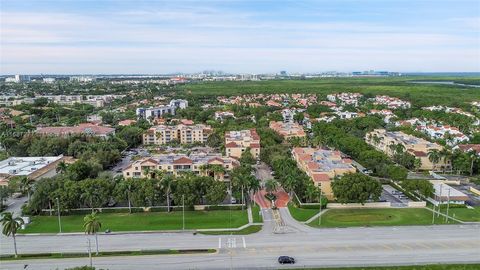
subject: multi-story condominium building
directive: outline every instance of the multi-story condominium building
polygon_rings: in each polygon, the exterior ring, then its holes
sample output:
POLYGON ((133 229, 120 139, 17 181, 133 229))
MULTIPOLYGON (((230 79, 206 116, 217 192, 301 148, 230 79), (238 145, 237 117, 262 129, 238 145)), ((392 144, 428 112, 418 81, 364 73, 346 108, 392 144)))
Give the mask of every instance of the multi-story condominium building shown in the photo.
POLYGON ((175 100, 171 100, 169 105, 160 106, 156 107, 142 108, 144 107, 138 108, 136 109, 136 113, 137 117, 142 118, 150 122, 151 122, 165 114, 175 115, 176 109, 184 109, 188 107, 188 101, 179 99, 175 100))
POLYGON ((30 76, 26 75, 20 75, 18 74, 13 77, 7 77, 5 80, 5 82, 9 83, 14 83, 29 82, 30 80, 30 76))
POLYGON ((236 158, 240 158, 243 152, 249 147, 251 153, 254 158, 258 159, 260 154, 260 138, 255 129, 249 129, 251 130, 231 131, 225 133, 225 147, 227 156, 236 158))
POLYGON ((203 153, 190 155, 180 154, 166 154, 152 157, 148 157, 135 161, 123 170, 123 176, 126 178, 132 178, 155 177, 156 171, 157 170, 177 176, 182 173, 189 172, 204 176, 210 176, 221 181, 229 181, 229 172, 234 168, 239 165, 238 161, 229 157, 225 157, 220 154, 208 154, 203 153), (221 166, 222 170, 215 169, 215 166, 221 166))
POLYGON ((297 123, 289 123, 291 122, 286 123, 279 121, 271 121, 268 126, 279 134, 284 138, 287 139, 295 137, 301 137, 301 138, 306 136, 306 134, 302 126, 297 123))
POLYGON ((61 156, 43 157, 11 157, 5 160, 0 161, 0 185, 8 185, 9 179, 15 176, 24 176, 30 179, 35 180, 47 177, 54 177, 57 173, 57 165, 61 162, 72 163, 74 158, 61 156))
POLYGON ((151 122, 155 119, 160 117, 165 114, 175 115, 175 108, 174 106, 164 105, 166 106, 153 107, 145 108, 141 107, 136 109, 136 113, 137 117, 142 118, 150 122, 151 122))
POLYGON ((322 191, 329 200, 334 198, 331 183, 336 176, 341 176, 347 173, 355 173, 356 169, 352 165, 352 160, 343 157, 339 151, 334 151, 317 148, 294 148, 292 151, 292 155, 298 166, 301 169, 311 178, 315 185, 320 186, 322 191))
POLYGON ((53 136, 61 136, 65 137, 73 135, 85 135, 106 138, 110 135, 115 135, 115 129, 110 127, 102 126, 89 123, 83 123, 76 126, 71 126, 49 127, 41 127, 37 128, 36 132, 37 134, 53 136))
POLYGON ((178 109, 184 109, 188 107, 188 102, 187 100, 179 99, 175 99, 170 101, 169 105, 174 107, 178 109))
POLYGON ((205 143, 208 137, 214 130, 210 126, 202 124, 190 125, 179 124, 174 126, 161 125, 155 126, 147 130, 143 135, 143 144, 155 144, 159 145, 166 144, 170 142, 174 141, 178 142, 182 144, 189 144, 197 142, 201 143, 205 143))
POLYGON ((376 129, 371 132, 367 133, 365 137, 366 142, 374 147, 390 156, 394 156, 396 148, 392 146, 399 144, 403 146, 405 151, 420 159, 421 163, 420 170, 431 170, 443 168, 450 168, 450 164, 446 163, 442 158, 434 164, 428 157, 429 152, 433 150, 441 151, 443 147, 436 143, 433 143, 421 138, 406 134, 402 132, 390 132, 383 129, 376 129))

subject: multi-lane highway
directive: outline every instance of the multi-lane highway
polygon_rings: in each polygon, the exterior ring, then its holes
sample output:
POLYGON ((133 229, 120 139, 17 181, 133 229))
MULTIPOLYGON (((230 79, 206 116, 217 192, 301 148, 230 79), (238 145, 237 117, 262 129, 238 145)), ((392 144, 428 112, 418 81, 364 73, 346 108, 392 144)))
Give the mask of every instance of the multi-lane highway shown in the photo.
MULTIPOLYGON (((214 254, 192 255, 169 255, 98 258, 94 259, 94 265, 100 268, 117 269, 232 269, 270 268, 277 267, 276 258, 280 255, 289 255, 295 257, 298 262, 297 266, 335 266, 434 263, 463 263, 480 262, 480 225, 447 225, 445 226, 417 226, 331 229, 292 230, 284 234, 274 234, 269 231, 264 231, 258 234, 242 236, 217 236, 195 235, 187 233, 168 233, 101 235, 99 239, 101 250, 130 250, 176 248, 181 249, 214 248, 219 250, 214 254)), ((86 235, 63 235, 61 236, 18 236, 19 251, 24 253, 47 252, 86 252, 86 235)), ((72 266, 88 264, 88 258, 81 259, 37 260, 10 262, 2 262, 1 269, 22 269, 28 263, 28 269, 61 269, 72 266)), ((1 253, 12 253, 11 239, 1 238, 1 253)))

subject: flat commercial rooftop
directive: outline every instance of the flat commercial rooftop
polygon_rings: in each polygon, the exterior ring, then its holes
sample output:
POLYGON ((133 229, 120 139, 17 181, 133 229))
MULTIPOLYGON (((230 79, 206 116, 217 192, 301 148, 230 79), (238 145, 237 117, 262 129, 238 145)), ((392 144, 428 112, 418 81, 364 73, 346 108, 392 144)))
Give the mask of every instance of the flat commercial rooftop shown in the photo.
POLYGON ((45 157, 11 157, 7 159, 0 162, 0 174, 15 176, 25 176, 29 175, 34 172, 41 169, 54 162, 59 160, 64 156, 60 155, 61 156, 45 157))

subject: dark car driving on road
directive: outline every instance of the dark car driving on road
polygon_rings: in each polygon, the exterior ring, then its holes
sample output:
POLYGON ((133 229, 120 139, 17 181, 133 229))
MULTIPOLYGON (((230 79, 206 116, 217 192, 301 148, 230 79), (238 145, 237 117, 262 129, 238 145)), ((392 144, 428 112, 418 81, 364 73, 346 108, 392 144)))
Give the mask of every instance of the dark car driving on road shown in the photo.
POLYGON ((278 262, 281 264, 293 264, 295 263, 295 259, 291 257, 287 256, 281 256, 278 258, 278 262))

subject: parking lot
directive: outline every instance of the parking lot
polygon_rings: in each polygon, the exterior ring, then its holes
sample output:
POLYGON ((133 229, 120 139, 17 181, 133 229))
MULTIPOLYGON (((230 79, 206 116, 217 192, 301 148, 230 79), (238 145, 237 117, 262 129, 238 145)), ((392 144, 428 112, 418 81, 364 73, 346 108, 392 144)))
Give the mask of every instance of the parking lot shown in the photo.
POLYGON ((389 185, 382 185, 383 190, 380 199, 381 201, 385 201, 390 202, 393 207, 406 207, 411 200, 407 197, 400 191, 389 185))

